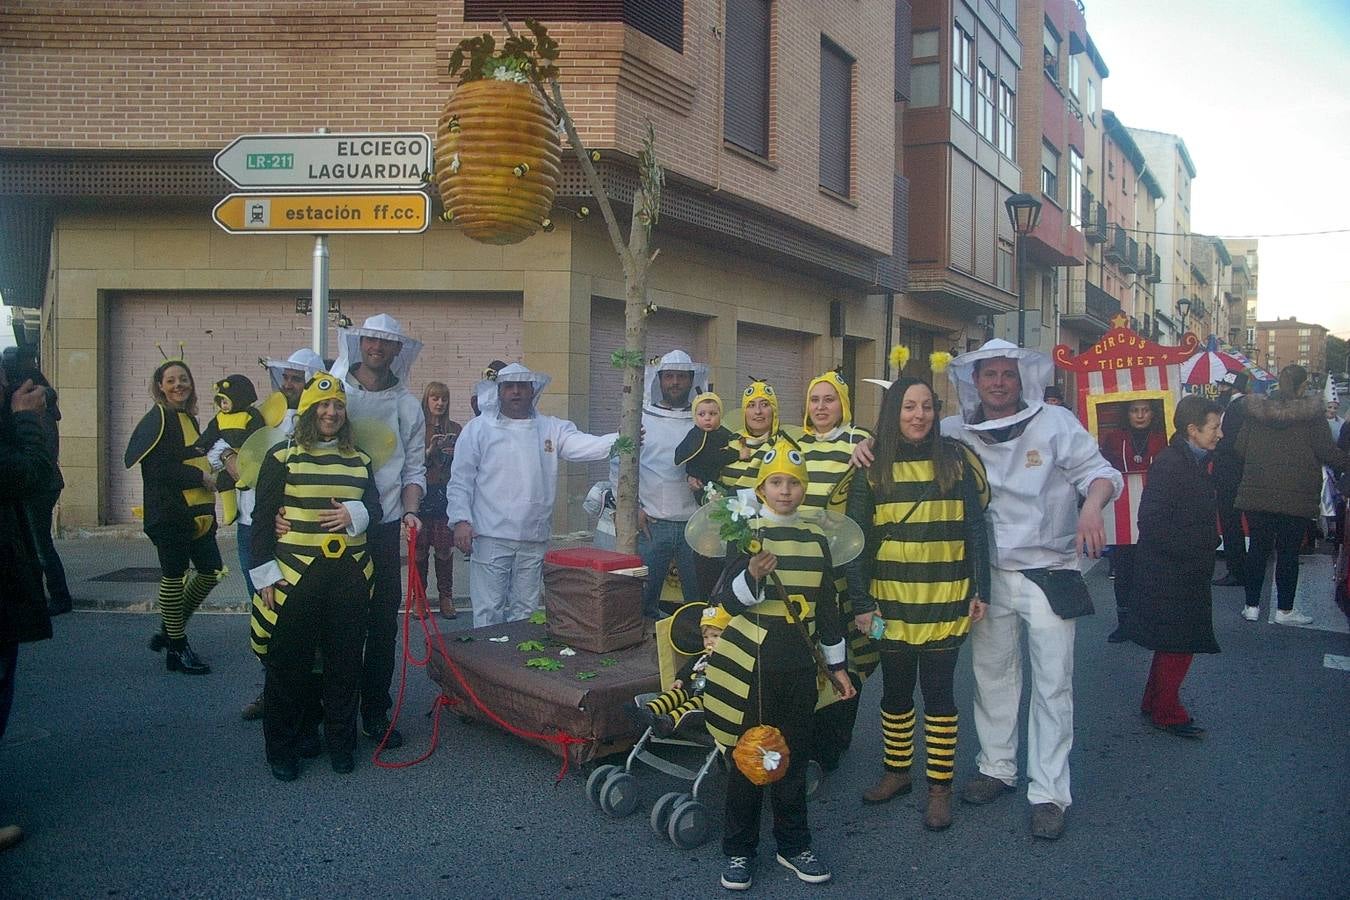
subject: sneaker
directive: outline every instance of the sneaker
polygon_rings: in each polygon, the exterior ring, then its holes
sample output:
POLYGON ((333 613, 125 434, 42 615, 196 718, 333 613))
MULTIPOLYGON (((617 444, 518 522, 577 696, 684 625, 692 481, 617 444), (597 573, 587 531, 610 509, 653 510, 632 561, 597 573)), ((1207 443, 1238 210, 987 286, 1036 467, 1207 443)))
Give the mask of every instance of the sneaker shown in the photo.
POLYGON ((982 773, 978 773, 964 784, 961 794, 961 798, 964 802, 975 805, 981 805, 989 803, 1015 788, 995 777, 982 773))
POLYGON ((1280 625, 1290 625, 1299 626, 1311 624, 1313 621, 1312 617, 1306 615, 1291 609, 1287 611, 1277 609, 1274 618, 1274 623, 1280 625))
POLYGON ((1064 829, 1064 810, 1052 803, 1033 804, 1030 830, 1033 837, 1045 840, 1056 840, 1061 837, 1064 829))
POLYGON ((753 884, 753 858, 744 856, 734 856, 728 858, 726 867, 720 878, 721 885, 728 890, 748 890, 753 884))
POLYGON ((262 719, 264 712, 264 701, 263 694, 260 693, 256 698, 244 707, 241 711, 241 718, 245 721, 256 721, 262 719))
POLYGON ((365 736, 378 742, 384 740, 384 749, 391 750, 401 747, 405 741, 398 729, 390 729, 390 720, 386 718, 376 723, 363 722, 362 732, 365 736))
POLYGON ((1201 740, 1205 735, 1207 731, 1192 720, 1186 722, 1169 725, 1160 725, 1154 722, 1154 727, 1163 732, 1191 740, 1201 740))
POLYGON ((1259 619, 1259 606, 1244 606, 1240 617, 1249 622, 1257 622, 1259 619))
POLYGON ((812 850, 808 849, 790 857, 784 857, 781 853, 776 855, 778 863, 792 870, 801 881, 809 883, 823 883, 829 881, 832 876, 828 869, 816 856, 812 850))

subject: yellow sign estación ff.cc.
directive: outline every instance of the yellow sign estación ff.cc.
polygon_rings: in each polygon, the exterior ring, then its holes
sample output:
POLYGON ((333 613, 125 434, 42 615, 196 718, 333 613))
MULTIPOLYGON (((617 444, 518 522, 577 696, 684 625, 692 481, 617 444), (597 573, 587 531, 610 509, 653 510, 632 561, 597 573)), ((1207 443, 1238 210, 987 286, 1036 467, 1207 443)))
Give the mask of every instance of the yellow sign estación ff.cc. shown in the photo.
POLYGON ((213 209, 213 219, 227 232, 238 234, 283 232, 320 234, 337 233, 419 233, 425 231, 430 221, 430 199, 421 191, 387 191, 378 193, 308 193, 230 194, 213 209))

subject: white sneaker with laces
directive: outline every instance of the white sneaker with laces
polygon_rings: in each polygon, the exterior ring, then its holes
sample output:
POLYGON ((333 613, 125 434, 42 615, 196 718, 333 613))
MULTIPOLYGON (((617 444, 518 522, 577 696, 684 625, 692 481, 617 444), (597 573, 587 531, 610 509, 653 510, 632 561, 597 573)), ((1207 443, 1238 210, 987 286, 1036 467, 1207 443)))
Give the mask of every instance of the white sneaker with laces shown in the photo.
POLYGON ((1259 620, 1259 606, 1244 606, 1240 616, 1245 620, 1251 622, 1255 622, 1259 620))
POLYGON ((1277 609, 1274 619, 1275 624, 1286 625, 1293 625, 1298 626, 1311 624, 1313 620, 1311 617, 1293 610, 1285 611, 1277 609))

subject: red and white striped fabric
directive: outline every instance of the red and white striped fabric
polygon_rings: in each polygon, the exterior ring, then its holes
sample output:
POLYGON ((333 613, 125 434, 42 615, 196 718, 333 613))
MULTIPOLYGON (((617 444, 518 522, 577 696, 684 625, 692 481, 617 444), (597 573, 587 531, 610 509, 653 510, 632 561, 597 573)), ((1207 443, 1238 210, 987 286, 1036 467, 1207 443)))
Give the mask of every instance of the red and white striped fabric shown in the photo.
POLYGON ((1124 489, 1111 508, 1104 510, 1104 525, 1107 545, 1136 544, 1139 538, 1137 519, 1140 501, 1143 492, 1146 476, 1141 473, 1123 474, 1124 482, 1124 489))
POLYGON ((1086 373, 1086 394, 1096 396, 1145 390, 1174 390, 1182 383, 1178 365, 1165 366, 1137 366, 1105 371, 1093 371, 1086 373))

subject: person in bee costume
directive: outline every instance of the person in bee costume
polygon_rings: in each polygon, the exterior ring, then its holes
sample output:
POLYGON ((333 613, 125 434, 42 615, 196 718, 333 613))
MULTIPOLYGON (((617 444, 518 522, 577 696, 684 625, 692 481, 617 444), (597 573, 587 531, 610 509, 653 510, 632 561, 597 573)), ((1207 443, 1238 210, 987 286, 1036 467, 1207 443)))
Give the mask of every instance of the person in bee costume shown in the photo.
POLYGON ((263 415, 252 406, 257 400, 256 390, 250 379, 241 374, 232 374, 214 384, 214 401, 218 411, 203 431, 198 442, 200 447, 208 453, 208 459, 212 462, 222 503, 221 525, 231 525, 238 519, 239 511, 238 493, 235 489, 235 477, 224 467, 222 456, 227 448, 236 452, 251 434, 264 426, 263 415), (224 448, 216 450, 223 442, 224 448))
MULTIPOLYGON (((799 449, 782 437, 763 453, 756 474, 756 492, 764 507, 749 523, 760 544, 752 555, 733 545, 711 602, 722 606, 732 617, 708 663, 704 705, 708 731, 729 752, 746 729, 757 724, 779 728, 790 750, 786 774, 769 787, 778 862, 808 883, 829 881, 830 872, 812 851, 806 804, 806 766, 811 757, 812 717, 819 696, 815 652, 808 636, 812 633, 842 699, 853 697, 855 690, 845 671, 846 649, 839 618, 829 545, 823 530, 798 518, 797 511, 806 495, 809 477, 799 449), (783 598, 776 584, 765 585, 774 574, 790 596, 783 598)), ((725 806, 723 852, 729 858, 720 883, 730 890, 746 890, 752 883, 764 789, 752 783, 736 766, 729 767, 725 806)))
POLYGON ((252 647, 265 663, 263 723, 267 758, 276 779, 289 782, 298 776, 302 725, 311 690, 309 685, 316 647, 322 651, 324 733, 333 770, 346 774, 354 767, 357 701, 367 606, 372 592, 374 571, 366 540, 367 530, 381 519, 380 497, 369 456, 354 446, 352 428, 346 413, 346 391, 338 377, 323 372, 310 380, 300 398, 294 435, 270 448, 259 469, 254 515, 269 522, 282 510, 291 528, 279 538, 271 528, 253 530, 251 558, 262 561, 250 573, 259 589, 252 608, 252 647))
POLYGON ((186 638, 186 623, 207 595, 227 575, 217 544, 213 493, 217 485, 205 452, 200 447, 196 416, 197 400, 192 374, 182 358, 167 359, 156 368, 151 381, 151 394, 156 403, 134 429, 123 458, 127 469, 140 465, 143 483, 143 530, 156 546, 161 572, 158 600, 162 620, 161 631, 149 640, 152 652, 167 649, 166 670, 197 675, 210 673, 210 667, 193 651, 186 638), (189 562, 197 570, 190 580, 187 576, 189 562))
MULTIPOLYGON (((850 460, 854 447, 871 436, 867 430, 854 424, 849 387, 838 370, 830 370, 814 378, 807 387, 803 433, 798 442, 810 478, 803 506, 845 512, 849 486, 854 470, 850 460)), ((842 754, 850 746, 858 708, 858 697, 833 703, 816 710, 814 737, 815 758, 826 772, 836 769, 842 754)), ((841 627, 848 641, 848 670, 856 688, 861 691, 862 682, 876 669, 879 662, 877 647, 866 633, 859 633, 854 627, 854 618, 842 572, 835 582, 839 598, 841 627)))

